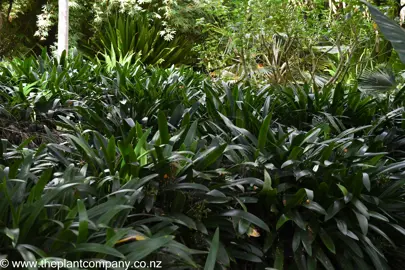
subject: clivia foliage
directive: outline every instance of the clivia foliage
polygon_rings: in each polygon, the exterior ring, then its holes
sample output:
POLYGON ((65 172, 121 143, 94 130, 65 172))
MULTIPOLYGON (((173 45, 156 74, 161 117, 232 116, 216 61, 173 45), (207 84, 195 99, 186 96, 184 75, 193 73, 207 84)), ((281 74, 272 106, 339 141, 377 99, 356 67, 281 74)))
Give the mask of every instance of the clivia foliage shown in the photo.
POLYGON ((399 253, 405 233, 403 219, 404 155, 403 90, 392 92, 394 102, 385 103, 374 97, 362 97, 359 90, 338 85, 313 96, 311 88, 266 86, 258 90, 250 86, 213 83, 203 76, 185 69, 162 69, 119 63, 112 67, 101 66, 84 59, 79 55, 64 57, 58 62, 44 54, 40 57, 5 63, 1 77, 1 118, 12 120, 17 128, 31 122, 41 127, 33 133, 20 129, 21 138, 13 141, 2 140, 0 151, 1 233, 0 242, 2 256, 16 260, 39 260, 47 258, 129 260, 161 260, 167 269, 246 269, 250 267, 292 269, 388 269, 395 262, 391 258, 395 248, 399 253))
MULTIPOLYGON (((369 95, 362 84, 331 83, 320 89, 316 83, 265 84, 260 86, 249 83, 226 83, 185 68, 171 67, 167 69, 145 65, 126 57, 91 60, 74 51, 58 60, 47 55, 45 51, 39 57, 14 58, 0 65, 0 259, 35 261, 62 260, 161 261, 164 269, 396 269, 404 264, 405 215, 404 187, 405 183, 405 109, 404 88, 394 86, 379 95, 369 95)), ((373 9, 372 15, 385 23, 390 24, 373 9)), ((115 46, 126 46, 117 41, 115 46)))

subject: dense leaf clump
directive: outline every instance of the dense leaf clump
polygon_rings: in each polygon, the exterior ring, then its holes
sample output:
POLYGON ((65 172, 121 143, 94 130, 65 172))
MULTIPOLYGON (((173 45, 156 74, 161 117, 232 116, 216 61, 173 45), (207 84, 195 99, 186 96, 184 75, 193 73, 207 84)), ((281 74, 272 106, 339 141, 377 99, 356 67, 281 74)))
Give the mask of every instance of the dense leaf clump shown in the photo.
POLYGON ((405 154, 404 89, 388 91, 377 97, 363 92, 355 86, 336 85, 319 89, 306 85, 275 86, 267 85, 259 89, 245 84, 214 83, 203 75, 181 68, 162 69, 117 62, 110 66, 94 64, 75 53, 58 61, 44 54, 37 58, 16 59, 2 64, 0 76, 1 87, 0 200, 0 255, 11 260, 76 259, 137 260, 160 260, 165 269, 261 269, 269 268, 284 269, 387 269, 401 263, 405 233, 404 214, 405 154))
MULTIPOLYGON (((161 269, 329 269, 402 269, 405 261, 405 88, 399 71, 402 67, 397 59, 405 59, 405 34, 398 25, 369 4, 370 14, 357 8, 358 2, 333 8, 334 0, 326 10, 324 1, 303 4, 299 1, 264 1, 227 2, 199 21, 193 35, 174 35, 167 22, 151 19, 160 17, 152 4, 142 15, 124 11, 104 18, 105 32, 96 31, 86 45, 86 57, 74 49, 56 59, 46 53, 0 62, 0 260, 45 262, 66 260, 121 261, 159 261, 161 269), (197 47, 189 39, 204 28, 206 42, 197 47), (286 32, 294 22, 311 27, 310 37, 304 37, 301 28, 286 32), (399 53, 386 56, 389 45, 383 48, 379 30, 399 53), (291 12, 268 16, 275 4, 289 8, 291 12), (179 65, 192 63, 207 75, 179 65), (371 21, 371 16, 380 27, 357 23, 371 21), (380 65, 382 54, 391 65, 380 65), (331 32, 317 31, 331 25, 331 32), (369 39, 369 27, 376 36, 369 39), (345 10, 353 13, 341 18, 345 10), (343 33, 339 25, 351 30, 343 33), (339 37, 334 41, 329 38, 338 33, 339 37)), ((172 22, 188 19, 181 12, 172 22)), ((195 6, 187 5, 187 10, 195 11, 195 6)))

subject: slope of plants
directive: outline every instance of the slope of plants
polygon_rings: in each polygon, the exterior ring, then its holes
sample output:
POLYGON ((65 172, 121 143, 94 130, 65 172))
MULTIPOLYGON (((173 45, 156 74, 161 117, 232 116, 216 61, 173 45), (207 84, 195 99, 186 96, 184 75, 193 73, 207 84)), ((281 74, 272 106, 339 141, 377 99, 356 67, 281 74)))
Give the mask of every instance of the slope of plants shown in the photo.
POLYGON ((206 77, 186 69, 169 69, 147 68, 139 64, 119 63, 109 66, 92 63, 75 53, 58 61, 44 54, 37 58, 16 59, 2 64, 1 80, 1 96, 0 199, 0 253, 11 260, 105 259, 110 260, 161 260, 165 269, 253 269, 314 269, 321 267, 328 269, 387 269, 401 263, 402 255, 391 258, 394 253, 402 254, 405 234, 403 193, 405 158, 404 89, 393 90, 380 97, 368 96, 354 86, 337 85, 317 91, 308 85, 273 86, 267 85, 260 89, 244 84, 215 83, 206 77))
MULTIPOLYGON (((379 62, 374 59, 352 65, 372 54, 362 42, 344 52, 337 46, 338 53, 330 57, 320 47, 300 50, 295 38, 280 33, 272 37, 273 51, 268 51, 268 58, 281 61, 259 63, 257 70, 249 71, 263 55, 256 55, 254 49, 261 50, 269 45, 266 40, 239 53, 245 42, 256 41, 259 35, 237 39, 244 33, 224 34, 236 38, 227 40, 235 50, 227 56, 210 59, 214 62, 234 62, 233 54, 240 56, 238 64, 224 69, 237 79, 227 82, 185 67, 170 66, 186 61, 190 49, 180 37, 170 44, 143 26, 148 17, 138 17, 139 21, 128 21, 124 15, 112 18, 107 34, 98 36, 93 44, 102 55, 94 59, 73 50, 57 59, 49 56, 45 49, 41 55, 0 62, 0 260, 45 262, 62 260, 161 261, 163 269, 299 269, 401 269, 405 261, 405 88, 398 72, 384 68, 363 72, 379 62), (307 77, 294 52, 311 55, 316 52, 328 61, 330 75, 325 84, 317 69, 307 77), (296 69, 289 69, 288 63, 297 64, 296 69), (294 53, 288 57, 287 46, 294 53)), ((399 26, 369 5, 370 10, 382 33, 397 51, 399 58, 405 61, 405 34, 399 26)), ((221 13, 213 20, 227 20, 221 13)), ((239 3, 237 9, 251 8, 239 3)), ((351 33, 346 37, 349 41, 357 33, 351 33)), ((326 50, 337 49, 328 43, 326 50)), ((362 39, 368 26, 363 25, 362 39)))

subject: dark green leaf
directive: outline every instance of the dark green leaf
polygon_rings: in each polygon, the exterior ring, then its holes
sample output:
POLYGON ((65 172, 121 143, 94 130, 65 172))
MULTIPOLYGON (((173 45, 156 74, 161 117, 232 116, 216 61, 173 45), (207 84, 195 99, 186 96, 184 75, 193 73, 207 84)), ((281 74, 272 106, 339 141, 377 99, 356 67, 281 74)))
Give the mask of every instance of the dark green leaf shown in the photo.
POLYGON ((261 152, 263 152, 264 149, 266 145, 267 136, 269 128, 270 128, 270 124, 272 117, 272 113, 269 113, 264 120, 261 126, 259 133, 258 141, 258 145, 257 150, 261 152))
POLYGON ((276 230, 277 230, 283 226, 285 222, 290 221, 288 220, 292 220, 289 218, 284 214, 282 215, 281 215, 277 222, 276 226, 276 230))
POLYGON ((369 180, 369 175, 367 173, 363 173, 363 181, 364 187, 368 190, 366 191, 370 191, 371 187, 370 178, 369 180))
POLYGON ((360 227, 362 232, 363 232, 364 235, 367 235, 368 229, 368 222, 367 218, 363 215, 359 213, 356 211, 354 211, 354 212, 356 216, 360 227))
POLYGON ((335 216, 344 206, 345 205, 341 202, 343 201, 335 201, 329 208, 325 217, 325 221, 327 221, 335 216))
POLYGON ((279 270, 283 270, 284 268, 284 248, 282 245, 278 245, 275 252, 275 257, 274 268, 279 270))
POLYGON ((194 161, 196 165, 196 169, 200 170, 204 170, 205 169, 218 160, 219 158, 223 153, 226 148, 227 144, 222 144, 221 146, 217 147, 213 147, 207 150, 200 156, 194 161))
POLYGON ((325 245, 332 253, 336 254, 335 246, 333 241, 331 237, 328 235, 324 229, 321 229, 320 234, 321 239, 322 241, 325 245))
POLYGON ((397 52, 402 62, 405 63, 405 31, 395 22, 390 19, 384 15, 376 8, 367 2, 363 0, 361 1, 367 5, 372 16, 378 25, 385 38, 390 41, 392 45, 397 52))
POLYGON ((168 235, 167 236, 163 236, 161 237, 148 239, 131 243, 122 247, 126 251, 130 251, 130 253, 126 255, 126 260, 131 261, 139 261, 141 260, 153 252, 159 249, 170 242, 174 240, 174 236, 168 235))
POLYGON ((317 203, 313 201, 308 202, 310 203, 304 203, 303 206, 307 208, 320 214, 325 215, 327 214, 325 210, 322 206, 317 203))
POLYGON ((219 228, 217 228, 215 232, 214 236, 211 243, 210 249, 205 265, 204 270, 214 270, 216 262, 217 255, 219 246, 219 228))
POLYGON ((163 111, 159 111, 158 116, 158 120, 159 132, 162 144, 168 144, 170 139, 169 131, 168 128, 168 124, 166 116, 163 111))
POLYGON ((221 214, 222 216, 235 217, 242 218, 252 223, 269 232, 270 232, 270 230, 267 224, 265 223, 260 219, 254 215, 250 213, 243 211, 234 209, 221 214))
POLYGON ((95 243, 83 243, 82 244, 78 244, 75 248, 70 251, 70 253, 90 252, 101 254, 111 255, 115 257, 118 257, 123 259, 126 257, 121 253, 116 250, 116 249, 101 244, 95 243))
POLYGON ((317 248, 316 250, 315 248, 315 255, 316 257, 321 263, 325 268, 327 270, 333 270, 335 269, 330 260, 325 254, 321 248, 317 248))

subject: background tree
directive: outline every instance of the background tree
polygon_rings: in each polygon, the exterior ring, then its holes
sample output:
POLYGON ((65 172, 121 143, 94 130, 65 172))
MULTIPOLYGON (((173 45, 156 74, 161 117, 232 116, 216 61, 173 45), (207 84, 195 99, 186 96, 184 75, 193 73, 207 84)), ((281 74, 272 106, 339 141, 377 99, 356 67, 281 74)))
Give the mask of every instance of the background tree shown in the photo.
POLYGON ((58 56, 62 55, 63 51, 68 51, 68 47, 69 27, 69 1, 67 0, 59 0, 59 6, 58 27, 58 56))

